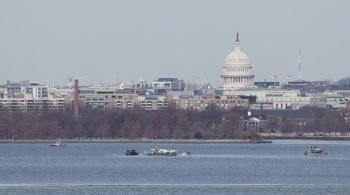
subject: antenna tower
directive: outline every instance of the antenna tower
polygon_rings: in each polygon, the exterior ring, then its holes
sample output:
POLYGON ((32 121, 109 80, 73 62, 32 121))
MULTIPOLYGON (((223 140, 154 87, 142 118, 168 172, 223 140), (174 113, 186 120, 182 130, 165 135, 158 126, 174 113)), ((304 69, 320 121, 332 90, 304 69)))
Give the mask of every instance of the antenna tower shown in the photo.
POLYGON ((301 48, 299 48, 298 57, 298 78, 301 82, 302 78, 302 72, 301 68, 302 64, 301 57, 301 48))

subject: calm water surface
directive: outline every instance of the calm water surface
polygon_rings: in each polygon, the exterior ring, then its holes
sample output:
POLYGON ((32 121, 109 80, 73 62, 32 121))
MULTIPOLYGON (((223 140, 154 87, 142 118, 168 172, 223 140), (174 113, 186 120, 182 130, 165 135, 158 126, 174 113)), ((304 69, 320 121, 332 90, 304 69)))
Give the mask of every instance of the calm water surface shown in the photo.
POLYGON ((70 144, 61 148, 51 147, 47 144, 0 144, 0 194, 151 194, 270 194, 350 194, 350 142, 342 141, 277 140, 270 144, 70 144), (176 149, 180 152, 192 151, 192 156, 161 157, 153 156, 125 156, 124 151, 130 147, 142 152, 153 147, 176 149), (330 154, 326 156, 306 156, 302 153, 312 145, 319 145, 330 154))

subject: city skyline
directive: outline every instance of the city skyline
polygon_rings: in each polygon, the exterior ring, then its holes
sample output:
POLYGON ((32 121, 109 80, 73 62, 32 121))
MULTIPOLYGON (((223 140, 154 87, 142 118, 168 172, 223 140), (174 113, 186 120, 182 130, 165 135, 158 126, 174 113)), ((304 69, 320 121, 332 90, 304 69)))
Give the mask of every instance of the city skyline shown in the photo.
POLYGON ((346 9, 350 3, 340 0, 336 4, 325 1, 305 1, 282 2, 267 0, 256 2, 201 2, 203 1, 165 3, 160 1, 140 2, 87 1, 61 2, 32 1, 9 1, 0 3, 0 23, 4 27, 0 33, 0 66, 2 70, 1 82, 25 80, 33 80, 41 83, 65 85, 69 77, 82 77, 82 83, 90 84, 97 83, 112 83, 118 80, 153 80, 160 77, 175 77, 190 82, 207 81, 217 87, 220 83, 221 67, 227 56, 233 49, 236 32, 240 33, 241 49, 247 53, 251 61, 256 81, 273 80, 276 75, 280 81, 290 75, 297 80, 298 70, 298 51, 302 48, 302 77, 307 80, 321 80, 332 79, 336 81, 349 75, 346 57, 347 46, 350 42, 350 28, 347 24, 347 20, 350 16, 346 9))

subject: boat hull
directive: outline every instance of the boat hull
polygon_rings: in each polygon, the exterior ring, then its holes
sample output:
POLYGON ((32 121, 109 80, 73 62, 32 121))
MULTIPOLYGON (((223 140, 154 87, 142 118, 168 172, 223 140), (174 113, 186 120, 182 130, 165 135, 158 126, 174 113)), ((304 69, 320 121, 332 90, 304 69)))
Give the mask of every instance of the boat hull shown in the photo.
POLYGON ((53 147, 66 147, 66 145, 56 145, 55 146, 54 144, 49 146, 53 147))
POLYGON ((126 155, 127 155, 130 156, 128 155, 132 156, 139 155, 139 153, 134 149, 130 149, 126 151, 125 154, 126 155))
POLYGON ((149 153, 145 152, 146 155, 153 156, 175 156, 177 155, 177 151, 176 150, 162 149, 154 148, 156 149, 151 149, 149 153))
POLYGON ((324 152, 317 152, 305 151, 304 154, 307 155, 328 155, 328 153, 323 151, 324 152))

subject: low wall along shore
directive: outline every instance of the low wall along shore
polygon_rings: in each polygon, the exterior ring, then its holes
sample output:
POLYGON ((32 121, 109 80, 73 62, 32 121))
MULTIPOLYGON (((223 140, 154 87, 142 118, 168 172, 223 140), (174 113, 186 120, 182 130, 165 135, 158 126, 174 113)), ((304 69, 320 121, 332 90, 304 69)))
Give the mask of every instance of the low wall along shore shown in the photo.
MULTIPOLYGON (((225 143, 229 144, 252 143, 272 143, 266 140, 281 139, 304 139, 327 140, 350 140, 350 134, 343 136, 332 135, 330 136, 326 135, 320 136, 321 135, 313 136, 311 134, 308 136, 302 136, 295 134, 286 134, 282 135, 278 134, 269 134, 261 133, 262 139, 255 140, 251 140, 247 139, 246 140, 232 139, 94 139, 96 138, 90 139, 61 139, 62 143, 117 143, 115 144, 122 143, 161 143, 168 144, 166 143, 172 144, 170 143, 177 144, 207 144, 214 143, 212 144, 218 143, 225 144, 225 143)), ((50 144, 55 143, 56 139, 26 139, 22 140, 16 139, 0 139, 0 144, 4 144, 17 143, 19 144, 44 143, 50 144)))
POLYGON ((265 137, 295 137, 314 138, 350 138, 350 132, 324 132, 318 131, 320 132, 287 132, 267 133, 258 133, 260 136, 265 137))
MULTIPOLYGON (((62 143, 249 143, 256 142, 256 140, 234 140, 230 139, 214 140, 191 139, 190 139, 61 139, 62 143)), ((5 139, 1 140, 0 138, 0 144, 3 143, 55 143, 56 139, 35 139, 25 140, 5 139)))

